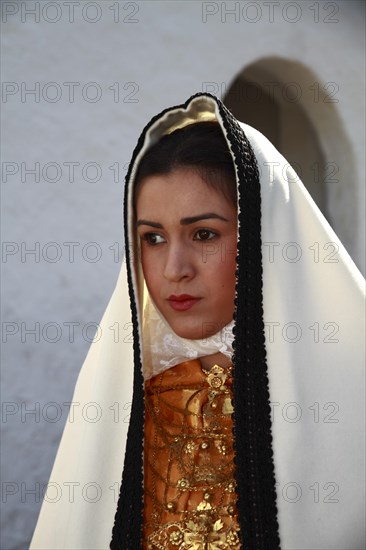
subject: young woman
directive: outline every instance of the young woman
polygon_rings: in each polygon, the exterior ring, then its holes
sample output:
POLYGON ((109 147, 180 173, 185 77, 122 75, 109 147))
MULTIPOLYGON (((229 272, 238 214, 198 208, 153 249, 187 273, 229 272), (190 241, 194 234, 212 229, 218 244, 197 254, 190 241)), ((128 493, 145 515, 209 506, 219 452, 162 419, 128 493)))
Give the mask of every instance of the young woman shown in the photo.
POLYGON ((144 130, 134 152, 126 182, 125 209, 126 264, 130 306, 126 297, 126 274, 124 268, 101 324, 102 338, 92 346, 81 371, 73 400, 81 406, 96 402, 103 413, 96 423, 74 417, 67 423, 49 485, 60 490, 55 498, 48 490, 31 547, 39 548, 188 549, 363 548, 362 450, 358 444, 362 426, 362 279, 343 247, 286 161, 260 133, 236 121, 216 97, 198 93, 183 105, 166 110, 151 121, 144 130), (128 431, 125 415, 132 403, 128 431))

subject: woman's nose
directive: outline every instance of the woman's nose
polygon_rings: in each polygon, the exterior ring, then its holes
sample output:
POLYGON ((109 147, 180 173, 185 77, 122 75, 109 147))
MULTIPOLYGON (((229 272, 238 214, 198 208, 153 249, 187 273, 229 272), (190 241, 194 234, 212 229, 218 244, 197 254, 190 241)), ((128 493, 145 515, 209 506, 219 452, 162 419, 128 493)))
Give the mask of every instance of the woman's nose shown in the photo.
POLYGON ((184 278, 191 279, 195 274, 194 260, 188 250, 183 246, 170 246, 167 252, 166 260, 164 268, 164 277, 168 280, 176 282, 184 278))

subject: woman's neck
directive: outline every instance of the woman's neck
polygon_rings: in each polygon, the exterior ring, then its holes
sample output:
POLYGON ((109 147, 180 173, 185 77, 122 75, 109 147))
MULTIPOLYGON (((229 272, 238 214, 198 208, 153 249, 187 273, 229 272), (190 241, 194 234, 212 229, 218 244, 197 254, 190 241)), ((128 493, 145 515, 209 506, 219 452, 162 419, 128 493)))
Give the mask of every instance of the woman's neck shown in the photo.
POLYGON ((200 361, 203 369, 205 370, 209 370, 216 364, 224 368, 228 368, 231 364, 230 359, 223 354, 219 352, 218 353, 211 355, 200 357, 200 361))

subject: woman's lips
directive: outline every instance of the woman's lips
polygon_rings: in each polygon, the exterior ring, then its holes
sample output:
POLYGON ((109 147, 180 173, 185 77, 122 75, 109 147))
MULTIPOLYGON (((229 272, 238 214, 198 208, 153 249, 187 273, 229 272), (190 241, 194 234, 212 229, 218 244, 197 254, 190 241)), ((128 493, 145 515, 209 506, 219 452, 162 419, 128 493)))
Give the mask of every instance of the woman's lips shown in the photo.
POLYGON ((202 299, 186 294, 181 295, 173 295, 169 296, 168 301, 171 307, 176 311, 185 311, 189 309, 194 306, 197 302, 202 299))

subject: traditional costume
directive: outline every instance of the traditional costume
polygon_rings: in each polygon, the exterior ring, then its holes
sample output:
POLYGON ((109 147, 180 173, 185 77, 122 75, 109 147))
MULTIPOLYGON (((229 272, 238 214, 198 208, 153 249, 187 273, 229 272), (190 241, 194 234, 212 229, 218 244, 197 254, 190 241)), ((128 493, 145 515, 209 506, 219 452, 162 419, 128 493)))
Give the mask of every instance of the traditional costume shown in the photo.
POLYGON ((364 323, 363 278, 289 164, 262 134, 245 124, 239 123, 215 96, 199 93, 182 105, 165 110, 150 121, 140 136, 127 175, 124 207, 126 260, 101 324, 101 338, 92 345, 79 376, 72 402, 78 403, 65 427, 31 549, 171 549, 327 549, 364 549, 364 370, 363 353, 364 323), (149 298, 138 256, 138 242, 133 216, 133 184, 139 162, 149 148, 166 134, 192 123, 215 120, 219 123, 232 154, 238 189, 238 233, 236 300, 234 322, 209 339, 188 341, 173 334, 149 298), (231 359, 232 368, 216 365, 209 371, 202 370, 199 358, 219 351, 231 359), (101 413, 95 422, 77 413, 93 403, 101 413))

